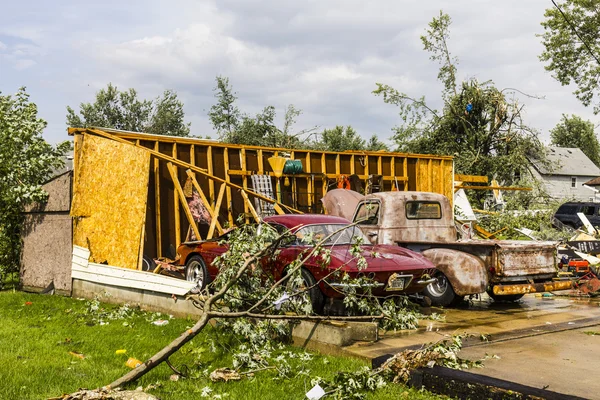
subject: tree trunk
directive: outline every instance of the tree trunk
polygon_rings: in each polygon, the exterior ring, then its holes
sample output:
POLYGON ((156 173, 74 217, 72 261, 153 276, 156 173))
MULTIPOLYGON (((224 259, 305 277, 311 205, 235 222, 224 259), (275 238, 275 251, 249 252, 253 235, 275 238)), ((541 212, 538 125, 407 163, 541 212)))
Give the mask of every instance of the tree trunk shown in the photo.
POLYGON ((173 341, 145 362, 125 375, 106 386, 107 389, 113 389, 121 386, 125 384, 138 379, 150 371, 168 358, 185 344, 194 338, 207 324, 209 320, 209 313, 204 312, 196 324, 190 329, 181 334, 178 338, 173 341))

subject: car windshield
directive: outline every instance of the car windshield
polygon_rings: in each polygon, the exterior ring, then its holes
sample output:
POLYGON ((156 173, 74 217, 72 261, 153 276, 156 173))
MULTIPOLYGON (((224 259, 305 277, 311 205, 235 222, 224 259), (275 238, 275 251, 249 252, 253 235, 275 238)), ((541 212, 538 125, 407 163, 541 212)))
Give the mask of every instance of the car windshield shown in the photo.
POLYGON ((324 245, 354 244, 358 241, 362 241, 362 243, 369 243, 369 241, 357 226, 349 226, 342 224, 316 224, 302 227, 296 233, 299 244, 311 244, 316 243, 331 235, 324 243, 324 245))

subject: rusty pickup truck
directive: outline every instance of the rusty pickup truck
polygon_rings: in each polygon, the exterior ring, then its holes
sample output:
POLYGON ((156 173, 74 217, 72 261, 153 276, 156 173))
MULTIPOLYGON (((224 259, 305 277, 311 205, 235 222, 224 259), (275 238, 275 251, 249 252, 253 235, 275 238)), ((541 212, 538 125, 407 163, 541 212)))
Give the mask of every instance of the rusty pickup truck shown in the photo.
POLYGON ((434 305, 448 306, 457 303, 466 296, 486 292, 495 300, 517 301, 526 293, 570 289, 573 282, 557 280, 556 253, 557 243, 545 241, 492 240, 458 239, 453 211, 448 198, 440 194, 424 192, 398 191, 376 193, 363 197, 351 196, 336 189, 328 193, 323 200, 328 213, 344 216, 354 206, 353 219, 373 244, 395 244, 420 252, 437 266, 436 281, 425 288, 424 294, 431 299, 434 305))

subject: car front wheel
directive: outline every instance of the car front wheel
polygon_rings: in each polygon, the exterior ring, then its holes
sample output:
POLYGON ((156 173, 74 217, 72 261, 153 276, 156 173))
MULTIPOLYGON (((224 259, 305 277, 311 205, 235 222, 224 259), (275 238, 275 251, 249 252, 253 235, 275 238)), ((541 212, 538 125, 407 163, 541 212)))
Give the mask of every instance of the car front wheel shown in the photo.
POLYGON ((447 306, 458 303, 463 298, 456 295, 447 277, 443 273, 439 272, 433 277, 437 280, 428 285, 423 291, 424 295, 431 299, 432 305, 437 306, 447 306))
POLYGON ((197 291, 203 290, 206 286, 208 282, 208 273, 206 265, 202 257, 198 255, 194 255, 188 259, 186 264, 185 275, 186 280, 190 282, 195 282, 197 285, 197 291))
POLYGON ((297 285, 290 279, 287 280, 286 288, 290 293, 303 292, 305 293, 298 295, 300 296, 308 295, 312 306, 313 311, 317 314, 322 314, 324 306, 325 300, 324 296, 319 287, 316 280, 309 270, 301 268, 302 285, 297 285))

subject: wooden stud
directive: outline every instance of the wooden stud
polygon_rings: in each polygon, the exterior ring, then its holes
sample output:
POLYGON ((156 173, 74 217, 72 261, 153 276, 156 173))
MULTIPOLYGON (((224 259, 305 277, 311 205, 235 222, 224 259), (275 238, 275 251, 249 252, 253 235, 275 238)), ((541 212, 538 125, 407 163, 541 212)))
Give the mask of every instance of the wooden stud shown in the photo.
POLYGON ((354 175, 355 173, 355 155, 353 154, 351 155, 350 166, 350 175, 354 175))
MULTIPOLYGON (((213 163, 212 150, 212 146, 208 146, 207 151, 208 175, 212 176, 213 174, 213 163)), ((211 204, 213 204, 215 200, 214 191, 214 181, 211 179, 208 180, 209 188, 209 196, 211 204)))
POLYGON ((313 210, 311 209, 313 202, 314 195, 313 190, 313 181, 314 177, 311 173, 311 163, 310 152, 307 152, 305 159, 306 169, 305 167, 305 172, 311 175, 307 178, 307 200, 308 210, 313 210))
POLYGON ((335 172, 338 177, 341 173, 340 158, 340 154, 337 154, 335 160, 335 172))
POLYGON ((323 176, 322 177, 322 194, 324 197, 327 192, 327 186, 326 167, 326 162, 325 153, 322 153, 321 158, 321 167, 323 176))
MULTIPOLYGON (((226 187, 226 183, 222 183, 219 192, 218 197, 215 204, 215 209, 217 216, 219 212, 225 191, 226 187)), ((212 238, 214 234, 215 227, 218 222, 218 218, 213 218, 211 222, 207 236, 207 238, 212 238)))
POLYGON ((406 157, 404 157, 403 162, 403 172, 404 176, 406 179, 404 186, 404 191, 408 191, 408 158, 406 157))
POLYGON ((258 173, 259 175, 263 175, 264 174, 263 157, 263 152, 260 148, 257 152, 258 169, 258 173))
MULTIPOLYGON (((177 190, 174 190, 174 213, 175 235, 175 240, 177 244, 181 243, 181 231, 180 233, 181 227, 179 201, 179 195, 177 190)), ((173 143, 172 148, 172 157, 178 160, 177 153, 177 143, 173 143)))
MULTIPOLYGON (((246 160, 246 151, 243 147, 239 153, 240 157, 240 162, 242 171, 246 171, 247 170, 246 165, 247 167, 246 160)), ((247 181, 247 176, 243 174, 242 179, 242 186, 245 192, 248 188, 247 181)), ((248 224, 249 220, 247 216, 249 209, 249 208, 246 201, 244 203, 244 212, 246 216, 245 219, 246 224, 248 224)))
MULTIPOLYGON (((216 226, 219 234, 223 234, 223 229, 221 225, 218 221, 218 217, 219 215, 218 210, 214 210, 212 206, 209 202, 196 179, 194 173, 189 169, 185 172, 191 179, 192 183, 196 189, 203 203, 211 216, 211 225, 213 219, 217 219, 216 226)), ((207 237, 207 239, 211 239, 213 237, 207 237)))
POLYGON ((286 214, 285 213, 285 211, 278 205, 280 204, 275 203, 274 206, 275 211, 280 215, 286 214))
POLYGON ((430 192, 434 191, 433 190, 433 175, 432 177, 433 170, 433 166, 432 161, 433 160, 429 159, 427 165, 428 184, 427 189, 430 192))
MULTIPOLYGON (((377 173, 378 175, 382 175, 382 158, 381 156, 377 156, 377 173)), ((380 189, 380 191, 384 191, 385 182, 382 179, 382 186, 380 189)))
POLYGON ((248 209, 249 209, 256 222, 260 224, 261 220, 255 209, 252 205, 248 197, 248 196, 244 190, 241 190, 240 192, 248 209))
MULTIPOLYGON (((171 175, 172 180, 182 206, 184 210, 186 216, 194 233, 197 240, 202 240, 196 223, 193 218, 191 211, 188 205, 182 188, 180 184, 177 172, 177 168, 171 163, 167 163, 167 166, 171 175)), ((178 240, 178 244, 180 243, 178 240)))
MULTIPOLYGON (((230 226, 234 225, 233 213, 232 204, 232 194, 231 189, 229 185, 227 185, 226 189, 227 211, 228 215, 228 219, 230 226)), ((229 159, 228 148, 224 148, 224 171, 228 172, 229 168, 229 159)), ((230 179, 229 174, 225 173, 225 179, 227 183, 230 183, 230 179)))
MULTIPOLYGON (((145 221, 141 226, 140 243, 139 247, 138 260, 138 264, 137 268, 138 270, 142 270, 143 260, 144 249, 145 235, 145 221)), ((145 215, 146 213, 144 211, 144 222, 145 220, 145 215)))
MULTIPOLYGON (((298 197, 297 192, 297 184, 295 175, 291 177, 292 181, 291 183, 292 187, 291 186, 292 192, 292 204, 294 208, 297 208, 298 197)), ((295 159, 295 155, 294 151, 290 151, 290 157, 293 161, 295 159)))
MULTIPOLYGON (((160 162, 158 158, 154 157, 153 162, 153 169, 155 185, 155 218, 156 236, 156 247, 157 257, 162 257, 162 242, 161 219, 161 215, 160 211, 161 207, 160 194, 160 162)), ((157 152, 159 151, 159 143, 160 142, 156 141, 153 149, 157 152)))

